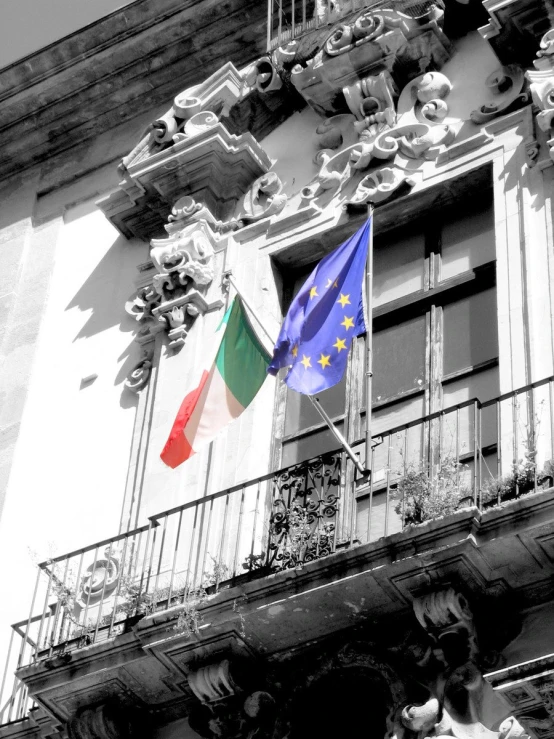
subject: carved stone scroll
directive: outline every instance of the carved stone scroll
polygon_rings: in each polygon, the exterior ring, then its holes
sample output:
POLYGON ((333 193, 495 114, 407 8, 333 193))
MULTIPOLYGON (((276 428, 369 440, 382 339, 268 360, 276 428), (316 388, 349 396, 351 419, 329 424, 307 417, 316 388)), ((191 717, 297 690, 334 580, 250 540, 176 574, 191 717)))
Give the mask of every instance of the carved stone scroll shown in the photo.
POLYGON ((130 374, 125 384, 128 389, 134 392, 141 390, 147 383, 151 372, 153 355, 153 341, 157 333, 166 330, 169 340, 169 347, 178 350, 183 346, 194 319, 199 315, 222 307, 222 300, 207 301, 206 293, 214 277, 214 249, 222 246, 224 237, 217 233, 221 226, 206 207, 185 196, 176 202, 166 225, 167 238, 151 240, 151 258, 155 271, 150 283, 138 290, 136 295, 127 301, 125 310, 141 324, 137 339, 143 346, 143 355, 130 374))
POLYGON ((287 202, 287 195, 282 192, 283 188, 281 181, 275 172, 268 172, 256 180, 247 194, 244 196, 240 218, 247 223, 256 221, 266 217, 279 214, 284 208, 287 202))
POLYGON ((146 739, 149 735, 150 722, 146 713, 137 707, 131 708, 113 703, 107 703, 91 708, 86 708, 82 710, 72 719, 68 723, 67 728, 69 739, 146 739))
POLYGON ((525 77, 522 69, 516 65, 508 65, 498 69, 487 78, 486 84, 494 96, 494 101, 483 105, 470 114, 471 120, 477 124, 487 123, 494 118, 512 111, 529 102, 529 96, 525 88, 525 77))

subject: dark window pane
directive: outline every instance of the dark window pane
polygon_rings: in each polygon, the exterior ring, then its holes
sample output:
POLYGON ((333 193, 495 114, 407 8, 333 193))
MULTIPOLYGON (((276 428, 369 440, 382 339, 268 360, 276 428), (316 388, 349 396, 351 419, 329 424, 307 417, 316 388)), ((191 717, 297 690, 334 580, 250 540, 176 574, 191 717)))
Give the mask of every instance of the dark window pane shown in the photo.
POLYGON ((373 403, 398 396, 406 392, 423 386, 425 382, 425 316, 418 317, 375 333, 373 337, 373 403))
POLYGON ((470 210, 457 214, 445 223, 442 233, 442 257, 441 278, 444 280, 495 259, 494 224, 493 204, 486 195, 480 204, 473 204, 470 210))
MULTIPOLYGON (((287 436, 322 422, 321 416, 315 409, 307 396, 292 390, 287 390, 285 422, 285 435, 287 436)), ((318 394, 321 403, 327 413, 332 417, 343 414, 345 409, 345 398, 346 372, 341 382, 329 389, 318 394)))
POLYGON ((443 315, 444 347, 443 369, 445 376, 455 371, 471 367, 498 356, 496 289, 492 288, 445 306, 443 315))
POLYGON ((424 262, 425 250, 423 233, 403 228, 401 232, 396 231, 389 236, 375 238, 374 249, 374 272, 373 289, 374 305, 378 306, 403 296, 424 289, 424 262))
MULTIPOLYGON (((315 432, 304 437, 287 442, 283 444, 282 463, 281 467, 287 467, 298 462, 306 460, 326 452, 335 450, 340 446, 331 431, 326 427, 320 431, 315 432)), ((340 422, 335 425, 342 432, 344 423, 340 422)))

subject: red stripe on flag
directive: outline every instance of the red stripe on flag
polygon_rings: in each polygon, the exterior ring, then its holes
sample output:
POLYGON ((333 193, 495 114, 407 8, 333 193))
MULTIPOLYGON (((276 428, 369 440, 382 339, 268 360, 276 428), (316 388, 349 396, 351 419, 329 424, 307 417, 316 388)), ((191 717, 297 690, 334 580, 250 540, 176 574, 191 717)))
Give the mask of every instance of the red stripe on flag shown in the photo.
POLYGON ((204 369, 199 385, 193 390, 187 394, 181 404, 167 441, 162 451, 160 456, 163 462, 171 468, 175 468, 194 454, 194 451, 191 446, 184 433, 185 428, 193 412, 209 376, 209 372, 204 369))

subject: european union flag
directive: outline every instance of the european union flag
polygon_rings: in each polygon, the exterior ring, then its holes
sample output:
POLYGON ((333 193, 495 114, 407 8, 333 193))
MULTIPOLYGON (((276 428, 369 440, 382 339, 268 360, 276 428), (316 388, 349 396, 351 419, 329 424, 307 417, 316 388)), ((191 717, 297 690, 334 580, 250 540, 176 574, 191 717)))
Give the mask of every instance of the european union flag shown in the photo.
POLYGON ((277 340, 268 372, 274 376, 281 367, 291 367, 284 381, 290 388, 304 394, 312 395, 331 387, 341 380, 347 364, 349 349, 354 337, 366 332, 363 304, 363 289, 366 261, 371 225, 371 219, 349 239, 321 261, 308 278, 289 308, 277 340))

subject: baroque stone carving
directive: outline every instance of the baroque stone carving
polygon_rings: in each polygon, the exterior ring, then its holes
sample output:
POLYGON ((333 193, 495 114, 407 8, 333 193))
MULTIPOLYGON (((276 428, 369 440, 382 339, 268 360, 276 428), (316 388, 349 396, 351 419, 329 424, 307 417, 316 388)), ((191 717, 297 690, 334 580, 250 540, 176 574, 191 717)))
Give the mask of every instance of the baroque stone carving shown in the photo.
POLYGON ((350 86, 343 87, 343 93, 350 110, 357 119, 354 127, 360 132, 366 129, 371 137, 375 137, 384 130, 393 126, 396 120, 396 113, 394 99, 397 95, 396 86, 389 72, 383 72, 372 77, 367 77, 350 86))
POLYGON ((67 728, 69 739, 141 739, 148 736, 150 723, 148 716, 144 711, 137 707, 132 708, 112 703, 106 703, 95 707, 83 709, 67 723, 67 728))
MULTIPOLYGON (((535 119, 540 129, 550 135, 552 130, 552 122, 554 118, 554 31, 550 30, 541 40, 537 58, 534 62, 535 70, 530 70, 525 74, 530 83, 530 89, 533 101, 539 111, 535 119)), ((554 138, 551 137, 548 142, 550 158, 554 160, 554 138)))
MULTIPOLYGON (((323 115, 330 115, 341 112, 338 93, 344 88, 350 90, 347 94, 356 96, 356 90, 350 91, 361 80, 365 79, 378 64, 388 73, 398 74, 399 69, 414 70, 411 76, 425 72, 428 67, 440 68, 449 57, 450 43, 440 28, 444 14, 440 3, 429 3, 424 6, 415 4, 403 6, 402 12, 392 7, 365 11, 349 22, 338 24, 314 56, 307 61, 299 59, 299 63, 292 67, 291 81, 298 91, 314 109, 323 115)), ((291 65, 290 55, 294 48, 289 44, 286 49, 287 65, 291 65)), ((375 114, 371 100, 364 109, 370 116, 375 114)), ((404 86, 408 80, 400 74, 394 83, 404 86)), ((358 107, 354 99, 354 107, 358 116, 358 107)))
POLYGON ((283 209, 287 202, 287 195, 282 192, 283 188, 282 182, 275 172, 268 172, 256 180, 249 191, 244 197, 242 205, 242 211, 240 215, 241 220, 248 223, 256 221, 266 217, 279 214, 283 209))
POLYGON ((188 681, 189 685, 196 696, 201 702, 206 703, 217 701, 221 699, 235 694, 241 690, 231 675, 230 662, 227 658, 221 661, 202 666, 188 674, 188 681))
POLYGON ((494 102, 485 104, 470 113, 471 122, 478 124, 486 123, 499 115, 503 115, 529 102, 529 96, 525 88, 525 78, 522 69, 516 65, 508 65, 498 69, 487 78, 486 84, 494 96, 494 102))
POLYGON ((272 735, 276 717, 276 704, 273 696, 263 690, 252 691, 251 685, 257 679, 251 665, 243 665, 242 674, 235 675, 235 664, 227 658, 219 661, 200 666, 188 673, 188 683, 199 702, 189 713, 189 724, 194 731, 206 739, 221 739, 225 738, 248 739, 255 736, 261 739, 272 735))
POLYGON ((224 122, 232 108, 245 98, 256 85, 274 88, 281 82, 276 72, 271 80, 267 79, 264 64, 260 61, 254 86, 229 62, 201 84, 188 89, 175 98, 172 108, 153 122, 137 146, 123 159, 119 168, 122 178, 117 191, 99 201, 98 205, 117 228, 127 237, 136 236, 149 240, 162 232, 174 201, 186 195, 202 202, 221 223, 230 221, 237 204, 255 180, 269 170, 271 162, 251 133, 231 134, 224 122))
POLYGON ((360 181, 354 194, 347 202, 347 206, 358 206, 382 202, 389 199, 395 194, 399 194, 402 190, 409 189, 415 184, 414 180, 406 175, 402 170, 390 167, 384 167, 367 175, 360 181))
POLYGON ((151 348, 147 350, 144 348, 140 360, 136 363, 124 382, 125 387, 132 392, 137 392, 147 385, 149 380, 152 368, 152 364, 153 352, 151 348))
POLYGON ((428 687, 430 695, 427 701, 421 704, 405 706, 401 711, 400 724, 419 739, 450 736, 459 739, 506 739, 510 737, 527 737, 524 729, 513 716, 505 720, 495 732, 485 726, 486 717, 499 710, 498 700, 484 680, 479 664, 479 648, 473 615, 465 597, 449 587, 415 599, 413 605, 416 618, 429 637, 429 649, 417 650, 418 674, 420 681, 428 687))
POLYGON ((477 637, 469 604, 463 595, 450 588, 444 590, 440 590, 414 600, 413 606, 415 615, 419 623, 428 633, 436 647, 441 650, 443 660, 448 664, 456 666, 470 659, 474 659, 477 654, 477 637))
POLYGON ((80 586, 80 600, 85 604, 92 604, 103 598, 109 597, 117 587, 120 576, 120 553, 114 549, 111 551, 109 546, 104 549, 104 554, 96 559, 95 563, 87 568, 81 579, 80 586))
POLYGON ((269 739, 273 734, 276 718, 276 703, 272 695, 265 691, 255 691, 244 698, 237 698, 209 705, 201 704, 192 708, 188 717, 190 727, 200 736, 207 739, 269 739))
POLYGON ((214 256, 216 247, 222 247, 221 222, 217 221, 206 207, 196 202, 189 196, 184 196, 175 203, 165 228, 168 237, 161 239, 152 239, 150 255, 155 271, 150 283, 140 288, 126 304, 126 311, 137 320, 141 326, 137 339, 143 346, 143 355, 130 374, 125 384, 129 390, 137 392, 147 384, 152 366, 154 336, 165 329, 169 339, 169 347, 178 350, 183 346, 193 321, 199 314, 217 309, 223 305, 221 300, 207 301, 205 294, 214 277, 214 256))

